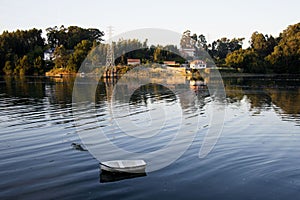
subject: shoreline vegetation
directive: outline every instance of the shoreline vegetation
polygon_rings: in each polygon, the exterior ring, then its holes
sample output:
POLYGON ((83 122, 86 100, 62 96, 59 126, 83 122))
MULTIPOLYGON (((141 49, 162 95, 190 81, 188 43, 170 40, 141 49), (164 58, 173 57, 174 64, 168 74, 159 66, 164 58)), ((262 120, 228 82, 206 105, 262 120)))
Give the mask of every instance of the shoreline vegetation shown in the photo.
MULTIPOLYGON (((176 62, 177 67, 173 66, 174 72, 178 69, 180 65, 185 65, 187 61, 196 58, 205 61, 209 67, 215 64, 222 74, 279 74, 300 74, 300 23, 289 26, 276 37, 266 34, 255 32, 253 33, 249 42, 250 46, 245 49, 241 48, 245 38, 221 38, 208 44, 204 35, 193 33, 188 30, 183 33, 180 43, 180 47, 173 45, 160 46, 148 45, 146 40, 141 42, 137 39, 121 40, 112 43, 115 55, 120 55, 115 59, 115 63, 117 70, 117 74, 123 74, 134 67, 127 63, 127 59, 140 59, 140 65, 147 66, 153 66, 156 64, 164 64, 164 61, 169 61, 176 62), (184 49, 192 50, 194 56, 187 55, 184 59, 181 55, 184 49), (131 49, 137 49, 133 51, 128 51, 131 49)), ((86 73, 95 73, 106 64, 106 56, 109 45, 103 42, 104 32, 94 28, 85 29, 77 26, 63 27, 55 27, 46 28, 46 38, 42 38, 42 30, 35 29, 25 30, 19 30, 12 32, 4 31, 0 36, 0 75, 35 75, 60 76, 75 75, 87 56, 92 69, 86 73)))
MULTIPOLYGON (((181 71, 175 71, 164 68, 147 68, 147 70, 143 73, 142 71, 138 71, 136 72, 141 76, 149 76, 147 77, 156 76, 167 75, 171 75, 175 77, 178 76, 182 77, 183 76, 187 77, 189 79, 194 79, 196 80, 203 79, 204 75, 206 77, 215 75, 219 75, 217 74, 210 74, 209 70, 213 70, 208 68, 205 70, 206 69, 201 69, 201 75, 198 73, 184 73, 181 71)), ((283 73, 280 74, 276 73, 263 73, 265 74, 259 73, 251 73, 239 72, 234 69, 221 69, 217 68, 214 70, 218 70, 218 71, 222 78, 235 77, 274 77, 281 76, 298 77, 299 74, 283 73)), ((47 72, 46 71, 45 75, 38 75, 41 77, 55 78, 74 77, 83 77, 81 78, 90 77, 98 77, 99 73, 104 74, 101 72, 94 72, 85 74, 77 72, 69 72, 61 71, 61 69, 54 69, 47 72)), ((130 73, 122 72, 121 74, 120 72, 114 77, 117 79, 121 78, 122 76, 126 74, 126 76, 134 76, 136 75, 134 71, 134 70, 130 73)), ((128 69, 128 71, 134 68, 134 67, 128 69)), ((109 80, 113 77, 108 77, 109 80)), ((106 78, 103 75, 102 78, 106 78)))

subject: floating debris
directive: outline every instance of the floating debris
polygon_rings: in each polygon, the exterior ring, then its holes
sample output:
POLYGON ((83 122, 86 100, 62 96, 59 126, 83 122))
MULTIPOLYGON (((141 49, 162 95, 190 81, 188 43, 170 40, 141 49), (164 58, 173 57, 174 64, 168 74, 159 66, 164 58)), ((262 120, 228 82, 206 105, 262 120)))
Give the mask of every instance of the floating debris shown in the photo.
POLYGON ((81 144, 72 143, 71 146, 75 149, 81 151, 89 151, 87 149, 83 148, 81 144))

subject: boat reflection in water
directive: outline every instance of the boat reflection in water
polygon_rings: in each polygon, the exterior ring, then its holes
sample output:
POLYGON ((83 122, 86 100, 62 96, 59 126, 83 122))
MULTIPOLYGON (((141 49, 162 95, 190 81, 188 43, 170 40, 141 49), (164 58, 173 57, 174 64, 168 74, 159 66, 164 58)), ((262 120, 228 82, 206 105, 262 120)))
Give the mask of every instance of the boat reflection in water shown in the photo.
POLYGON ((100 167, 101 171, 100 176, 100 182, 108 182, 121 181, 119 180, 134 178, 139 177, 146 176, 145 170, 146 166, 146 162, 143 160, 114 160, 112 161, 108 161, 100 163, 100 167))
POLYGON ((100 176, 100 183, 113 182, 120 181, 122 180, 135 178, 147 176, 147 174, 145 173, 135 173, 117 172, 110 172, 102 170, 101 169, 100 176))

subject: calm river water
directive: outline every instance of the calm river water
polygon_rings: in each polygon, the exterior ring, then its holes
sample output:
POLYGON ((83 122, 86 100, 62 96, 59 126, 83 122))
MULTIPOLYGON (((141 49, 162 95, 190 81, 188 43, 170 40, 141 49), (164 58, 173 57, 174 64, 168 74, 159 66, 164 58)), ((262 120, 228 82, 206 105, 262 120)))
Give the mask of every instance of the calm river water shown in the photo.
MULTIPOLYGON (((136 90, 130 98, 130 119, 140 127, 154 127, 161 122, 161 107, 165 108, 166 115, 171 119, 164 121, 163 134, 138 143, 131 138, 123 137, 112 122, 109 106, 109 92, 107 88, 112 85, 99 82, 94 106, 97 110, 96 117, 100 123, 94 124, 89 121, 92 117, 82 117, 78 123, 89 124, 89 131, 97 130, 98 124, 111 133, 108 137, 120 147, 129 151, 151 152, 161 148, 170 140, 180 118, 199 121, 197 132, 193 141, 181 157, 166 167, 137 177, 129 176, 111 176, 101 173, 98 161, 90 153, 71 144, 80 144, 85 148, 76 131, 76 125, 72 109, 72 90, 74 81, 73 77, 56 79, 29 77, 0 77, 0 162, 0 199, 7 199, 173 199, 300 199, 300 80, 298 76, 250 76, 248 77, 223 77, 226 94, 224 126, 220 137, 212 151, 205 158, 199 158, 199 151, 205 135, 210 127, 209 118, 212 100, 207 88, 189 86, 191 97, 182 93, 173 93, 171 89, 158 85, 150 84, 136 90)), ((114 102, 116 108, 128 106, 121 98, 114 102)), ((121 109, 116 109, 116 116, 121 119, 129 116, 122 115, 121 109)), ((136 130, 123 122, 123 128, 134 131, 136 130)), ((170 88, 179 87, 181 83, 170 83, 170 88)), ((88 112, 88 107, 80 112, 88 112)), ((183 141, 177 145, 185 145, 183 141)))

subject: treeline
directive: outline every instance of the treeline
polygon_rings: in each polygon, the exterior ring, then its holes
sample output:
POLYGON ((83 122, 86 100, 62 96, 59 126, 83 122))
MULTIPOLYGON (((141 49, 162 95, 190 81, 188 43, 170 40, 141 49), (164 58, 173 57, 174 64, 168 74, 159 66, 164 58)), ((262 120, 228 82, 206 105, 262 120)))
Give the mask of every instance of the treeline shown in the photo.
MULTIPOLYGON (((115 65, 127 65, 127 58, 133 58, 140 59, 141 63, 156 62, 162 62, 166 60, 171 60, 182 63, 186 60, 180 56, 179 49, 174 45, 168 45, 164 46, 158 45, 156 46, 152 45, 149 47, 147 43, 147 39, 142 42, 137 39, 119 39, 117 42, 113 41, 112 44, 114 52, 115 61, 114 62, 115 65)), ((90 52, 89 59, 92 62, 92 66, 101 66, 105 65, 107 52, 108 48, 108 44, 100 43, 96 48, 92 48, 92 51, 90 52)))
POLYGON ((75 26, 71 26, 66 28, 62 25, 59 29, 56 25, 55 27, 46 29, 47 35, 46 39, 42 37, 42 30, 35 29, 27 30, 19 30, 12 32, 4 31, 0 36, 0 64, 1 72, 9 75, 13 74, 18 75, 37 75, 44 74, 46 71, 56 67, 62 67, 71 72, 76 70, 93 46, 97 46, 102 40, 103 32, 97 29, 86 29, 75 26), (46 61, 44 59, 44 52, 49 49, 54 51, 54 59, 46 61))
MULTIPOLYGON (((140 41, 136 39, 126 40, 120 40, 113 43, 116 65, 126 65, 127 58, 140 58, 142 63, 153 62, 162 62, 168 60, 175 61, 179 63, 183 63, 187 60, 194 59, 203 59, 209 63, 214 62, 217 66, 224 67, 230 67, 244 72, 257 73, 300 73, 300 23, 289 26, 277 37, 256 32, 253 33, 250 40, 250 46, 246 49, 241 48, 245 38, 221 38, 209 44, 203 34, 192 33, 188 30, 183 33, 180 43, 181 53, 177 46, 172 45, 160 46, 148 46, 147 41, 140 41), (194 55, 181 56, 184 49, 192 49, 194 55)), ((14 32, 4 31, 0 36, 0 73, 20 75, 38 75, 55 68, 63 69, 67 72, 76 72, 88 54, 92 66, 97 67, 105 65, 108 45, 103 43, 104 32, 97 29, 91 28, 86 29, 75 26, 71 26, 67 28, 63 26, 59 27, 56 26, 46 29, 46 38, 42 38, 42 30, 35 29, 27 30, 18 30, 14 32), (43 60, 45 50, 53 52, 53 57, 48 60, 43 60)))
MULTIPOLYGON (((121 39, 115 42, 112 42, 112 46, 114 47, 115 62, 113 63, 116 65, 127 65, 127 59, 130 58, 140 59, 141 63, 145 64, 154 62, 159 63, 163 63, 163 61, 174 61, 178 63, 184 63, 185 59, 180 56, 179 48, 175 45, 168 45, 164 46, 160 45, 154 46, 155 45, 148 46, 147 39, 142 42, 136 39, 121 39)), ((101 62, 93 65, 94 66, 101 66, 105 65, 107 51, 108 45, 106 44, 100 44, 96 49, 91 52, 90 60, 100 61, 101 62), (101 58, 98 57, 101 56, 101 58)))
MULTIPOLYGON (((207 42, 204 35, 190 34, 192 33, 188 30, 184 32, 181 42, 182 47, 199 49, 201 48, 208 52, 210 56, 218 67, 230 67, 249 73, 300 73, 300 23, 288 26, 278 37, 274 37, 271 35, 255 32, 252 35, 249 42, 250 46, 246 49, 242 49, 244 38, 236 38, 230 39, 226 38, 222 38, 209 44, 207 42)), ((197 56, 201 58, 201 55, 195 55, 197 56)))
POLYGON ((288 26, 279 36, 275 38, 270 35, 263 35, 262 33, 254 32, 251 37, 250 43, 250 47, 246 49, 240 49, 236 51, 232 52, 227 55, 225 60, 227 65, 236 68, 242 68, 245 72, 264 73, 268 73, 272 72, 277 73, 300 73, 300 23, 296 23, 298 24, 288 26))
MULTIPOLYGON (((0 37, 0 63, 1 73, 8 75, 41 75, 53 69, 61 69, 65 72, 77 72, 85 58, 90 53, 90 59, 94 67, 99 67, 105 65, 108 46, 107 44, 102 43, 104 34, 101 30, 89 28, 87 29, 75 26, 71 26, 67 28, 63 26, 59 27, 55 26, 46 29, 46 39, 42 37, 42 30, 33 29, 29 30, 18 30, 14 32, 4 31, 0 37), (48 59, 44 60, 44 52, 47 52, 53 56, 48 59)), ((122 40, 113 43, 116 65, 127 65, 127 58, 140 58, 142 63, 153 62, 161 62, 165 60, 174 60, 181 63, 185 60, 179 56, 179 51, 177 47, 173 45, 161 46, 148 46, 147 40, 142 42, 136 39, 122 40)))
POLYGON ((18 30, 16 32, 12 32, 4 31, 0 37, 0 64, 2 73, 4 72, 7 74, 25 74, 42 73, 43 69, 43 54, 45 43, 44 39, 41 35, 43 30, 32 29, 24 31, 18 30))
POLYGON ((188 56, 187 59, 193 59, 193 57, 195 57, 201 59, 213 59, 213 60, 218 66, 226 64, 225 63, 225 59, 228 53, 235 51, 242 48, 244 38, 237 38, 229 39, 225 37, 212 42, 211 44, 208 43, 204 35, 202 33, 197 36, 196 32, 192 34, 190 30, 188 30, 183 33, 180 43, 181 48, 186 49, 194 49, 195 51, 194 56, 188 56), (209 54, 210 58, 207 56, 207 52, 209 54))

